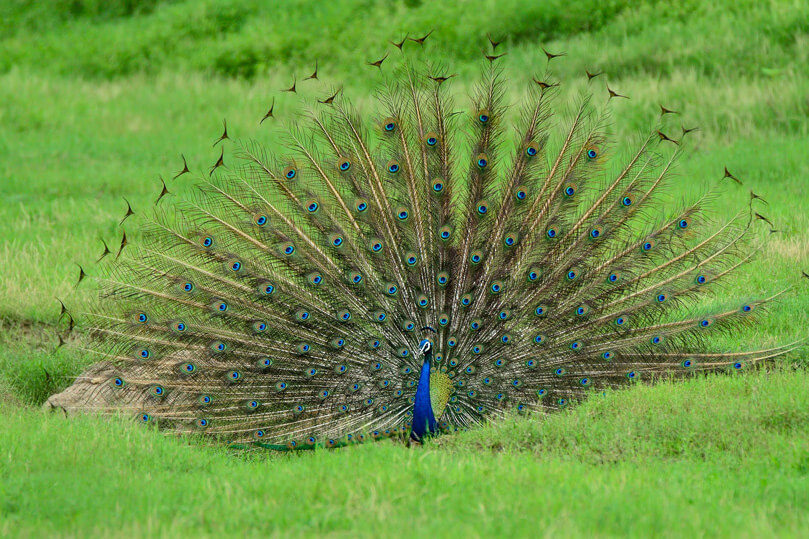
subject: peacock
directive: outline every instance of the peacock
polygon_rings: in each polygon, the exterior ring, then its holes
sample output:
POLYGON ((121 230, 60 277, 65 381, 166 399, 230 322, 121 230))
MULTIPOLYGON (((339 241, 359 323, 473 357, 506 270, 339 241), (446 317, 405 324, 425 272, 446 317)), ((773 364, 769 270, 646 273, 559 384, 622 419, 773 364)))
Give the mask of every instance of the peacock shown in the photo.
MULTIPOLYGON (((664 194, 685 141, 667 136, 660 124, 624 155, 608 142, 610 105, 624 96, 607 87, 602 100, 599 73, 586 72, 589 89, 559 112, 560 83, 549 69, 556 55, 548 52, 543 74, 527 78, 520 105, 505 102, 506 79, 497 54, 486 52, 467 107, 457 108, 451 87, 457 76, 438 63, 404 58, 379 88, 376 113, 361 116, 339 88, 303 107, 287 130, 284 144, 266 148, 256 141, 234 142, 225 130, 220 140, 235 145, 236 163, 225 164, 224 149, 211 170, 199 175, 198 189, 182 200, 157 206, 137 245, 128 245, 125 232, 117 257, 108 256, 93 277, 100 291, 97 305, 82 315, 83 338, 69 340, 101 360, 49 404, 59 408, 123 414, 171 433, 200 433, 231 445, 285 450, 343 446, 367 440, 393 437, 420 442, 435 434, 463 430, 512 413, 551 412, 606 390, 643 380, 721 369, 733 370, 792 351, 798 343, 726 354, 710 350, 717 335, 747 327, 783 292, 709 311, 704 301, 757 252, 749 240, 756 225, 768 219, 753 209, 756 196, 732 218, 719 222, 709 213, 714 190, 680 202, 664 194)), ((261 122, 275 123, 274 100, 261 122)), ((725 168, 725 183, 741 183, 725 168)), ((368 65, 381 71, 386 56, 368 65)))

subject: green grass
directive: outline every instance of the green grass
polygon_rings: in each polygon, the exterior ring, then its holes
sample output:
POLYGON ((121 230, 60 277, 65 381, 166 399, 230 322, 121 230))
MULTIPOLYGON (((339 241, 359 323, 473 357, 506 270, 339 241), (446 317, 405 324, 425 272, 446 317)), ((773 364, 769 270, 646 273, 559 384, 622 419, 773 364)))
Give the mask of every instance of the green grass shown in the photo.
POLYGON ((809 268, 807 194, 809 131, 809 9, 805 2, 714 1, 658 2, 599 1, 526 3, 515 0, 445 3, 406 1, 285 2, 283 10, 257 0, 227 2, 54 0, 33 3, 14 0, 0 4, 0 298, 0 535, 112 535, 250 533, 406 534, 412 526, 437 534, 606 535, 806 535, 809 460, 805 349, 791 357, 774 373, 703 377, 615 393, 550 418, 515 419, 410 450, 390 443, 298 455, 236 454, 188 440, 168 438, 121 421, 41 415, 36 407, 65 386, 92 360, 77 352, 55 349, 59 297, 78 311, 94 300, 87 287, 73 288, 80 264, 93 273, 103 237, 112 247, 119 241, 126 196, 138 213, 126 227, 130 235, 161 189, 161 175, 174 193, 190 188, 191 180, 171 181, 185 155, 194 173, 205 171, 219 155, 211 146, 226 116, 231 137, 277 141, 299 105, 296 97, 278 92, 297 78, 302 95, 322 98, 338 86, 368 115, 375 109, 369 93, 380 75, 364 63, 390 52, 387 71, 400 53, 386 42, 435 30, 423 54, 440 57, 458 77, 451 81, 461 107, 472 86, 487 32, 504 39, 502 64, 512 82, 506 97, 516 103, 530 75, 544 72, 545 58, 540 46, 569 55, 552 63, 566 98, 588 89, 606 101, 604 82, 632 99, 612 103, 615 139, 629 141, 655 124, 661 103, 682 113, 663 120, 666 133, 697 125, 671 191, 675 200, 718 182, 726 165, 745 185, 726 184, 713 208, 720 219, 745 206, 750 188, 770 203, 760 208, 781 231, 763 239, 762 253, 737 276, 717 303, 755 297, 797 286, 749 331, 721 345, 733 348, 757 347, 805 336, 809 298, 799 270, 809 268), (278 121, 258 124, 274 96, 278 121), (303 81, 318 60, 322 82, 303 81), (587 87, 583 70, 606 72, 587 87))
POLYGON ((437 536, 718 536, 750 537, 807 535, 809 526, 809 395, 794 388, 809 385, 809 376, 804 371, 709 377, 610 394, 549 418, 517 418, 414 449, 389 441, 335 451, 322 450, 284 455, 269 453, 236 454, 161 435, 125 422, 86 417, 73 419, 22 409, 3 409, 4 427, 0 434, 0 534, 32 535, 173 536, 232 534, 282 536, 312 534, 412 536, 414 529, 437 536))

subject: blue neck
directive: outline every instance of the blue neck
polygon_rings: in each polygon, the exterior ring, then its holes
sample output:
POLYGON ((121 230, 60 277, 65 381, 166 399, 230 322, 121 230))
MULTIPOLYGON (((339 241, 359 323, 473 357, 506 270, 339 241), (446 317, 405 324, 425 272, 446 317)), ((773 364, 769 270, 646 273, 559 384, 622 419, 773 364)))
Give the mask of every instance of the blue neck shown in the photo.
POLYGON ((411 436, 418 441, 422 440, 425 436, 429 436, 437 431, 437 422, 432 409, 430 394, 430 371, 432 355, 429 353, 425 355, 416 392, 413 413, 413 418, 411 436))

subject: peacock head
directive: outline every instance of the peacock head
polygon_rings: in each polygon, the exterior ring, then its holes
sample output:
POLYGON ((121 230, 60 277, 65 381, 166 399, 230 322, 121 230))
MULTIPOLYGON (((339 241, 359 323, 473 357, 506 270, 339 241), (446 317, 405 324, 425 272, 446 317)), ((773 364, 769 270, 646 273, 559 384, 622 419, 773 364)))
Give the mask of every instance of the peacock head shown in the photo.
POLYGON ((422 339, 419 344, 419 348, 423 356, 432 356, 433 347, 433 343, 430 338, 430 332, 436 333, 436 330, 430 326, 426 326, 421 329, 424 335, 422 339))

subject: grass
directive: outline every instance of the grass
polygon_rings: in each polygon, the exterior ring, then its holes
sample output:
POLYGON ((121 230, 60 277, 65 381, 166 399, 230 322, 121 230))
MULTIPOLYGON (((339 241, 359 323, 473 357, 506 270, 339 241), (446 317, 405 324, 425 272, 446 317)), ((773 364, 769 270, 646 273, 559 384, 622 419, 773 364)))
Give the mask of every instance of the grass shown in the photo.
POLYGON ((802 536, 809 531, 809 420, 809 394, 794 389, 809 383, 806 372, 760 372, 742 376, 715 376, 615 393, 543 420, 518 418, 412 450, 392 442, 288 455, 268 453, 236 454, 161 435, 125 422, 86 417, 72 419, 25 409, 3 409, 4 428, 0 433, 0 533, 20 535, 168 536, 211 535, 236 532, 249 536, 323 534, 362 536, 411 536, 415 528, 439 536, 695 536, 802 536))
POLYGON ((803 337, 809 302, 799 271, 809 266, 807 202, 809 118, 809 12, 804 2, 714 1, 661 2, 583 1, 570 8, 561 0, 532 5, 514 0, 444 3, 405 1, 286 2, 282 11, 258 0, 228 2, 72 0, 31 3, 14 0, 0 5, 0 256, 0 448, 0 535, 188 535, 195 533, 404 535, 414 527, 437 533, 548 535, 806 535, 809 460, 805 349, 787 359, 774 372, 702 377, 615 393, 550 418, 518 418, 412 449, 389 443, 296 455, 234 454, 189 440, 168 438, 123 421, 43 415, 36 407, 62 388, 92 360, 72 350, 54 351, 60 298, 78 311, 94 301, 87 288, 73 289, 79 262, 91 273, 104 241, 118 243, 126 196, 138 213, 126 227, 130 235, 161 189, 159 175, 179 194, 191 183, 169 179, 180 170, 182 152, 195 172, 206 170, 219 154, 211 146, 226 116, 231 136, 275 142, 298 106, 296 97, 278 93, 297 76, 302 95, 322 97, 339 85, 366 114, 374 109, 369 93, 379 75, 364 63, 396 51, 387 41, 436 29, 424 52, 446 58, 460 105, 477 71, 486 33, 505 38, 503 64, 512 81, 506 96, 516 102, 530 74, 544 71, 544 47, 569 54, 552 64, 567 97, 587 88, 583 70, 607 72, 588 87, 605 100, 604 81, 632 99, 612 103, 616 140, 631 138, 654 125, 661 103, 682 113, 663 120, 666 133, 698 124, 672 190, 675 199, 717 182, 725 165, 744 181, 744 188, 725 185, 713 211, 724 218, 746 205, 749 188, 768 199, 761 209, 780 231, 764 239, 762 253, 732 282, 721 302, 765 295, 789 286, 799 287, 728 348, 753 347, 803 337), (257 123, 275 96, 278 122, 257 123), (323 83, 304 82, 317 57, 323 83))

